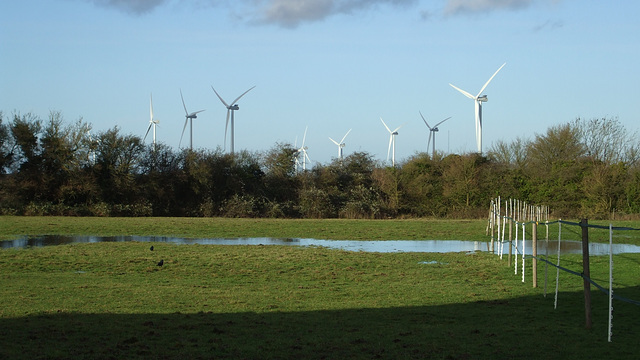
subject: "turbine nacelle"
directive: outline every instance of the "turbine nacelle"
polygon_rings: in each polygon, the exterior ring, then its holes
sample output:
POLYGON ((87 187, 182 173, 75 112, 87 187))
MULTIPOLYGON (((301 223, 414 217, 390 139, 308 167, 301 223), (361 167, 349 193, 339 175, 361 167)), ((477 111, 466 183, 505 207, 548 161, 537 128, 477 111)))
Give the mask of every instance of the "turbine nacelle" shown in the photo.
POLYGON ((239 106, 236 104, 233 105, 228 107, 228 110, 239 110, 239 106))
POLYGON ((477 96, 477 101, 482 102, 487 102, 488 100, 487 95, 483 95, 478 97, 477 96))

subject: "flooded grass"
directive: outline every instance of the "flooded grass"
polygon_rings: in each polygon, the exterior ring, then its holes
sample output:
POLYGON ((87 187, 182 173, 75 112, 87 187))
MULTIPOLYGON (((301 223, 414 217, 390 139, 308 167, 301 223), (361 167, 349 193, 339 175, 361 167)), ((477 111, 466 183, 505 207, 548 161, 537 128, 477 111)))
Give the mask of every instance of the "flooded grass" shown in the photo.
MULTIPOLYGON (((640 311, 637 305, 615 302, 614 343, 606 343, 607 296, 593 291, 593 329, 585 330, 582 279, 562 273, 560 284, 559 309, 553 310, 553 293, 544 298, 541 288, 533 289, 528 277, 525 285, 499 257, 486 253, 368 253, 326 249, 279 246, 236 246, 155 244, 152 252, 147 242, 72 244, 64 246, 0 250, 0 358, 94 358, 165 358, 169 359, 200 358, 303 358, 314 359, 337 358, 413 358, 462 359, 531 358, 569 359, 588 358, 634 358, 639 352, 637 324, 640 311), (164 266, 156 266, 161 258, 164 266)), ((616 255, 616 293, 640 300, 639 254, 616 255)), ((594 257, 590 271, 597 281, 607 281, 608 258, 594 257)), ((580 267, 580 255, 563 256, 564 266, 580 267)), ((545 267, 538 266, 540 280, 545 267)))
POLYGON ((109 218, 87 217, 33 217, 1 216, 0 221, 0 239, 8 239, 26 235, 99 235, 104 236, 117 235, 164 236, 198 238, 229 238, 252 237, 297 238, 309 238, 333 240, 418 240, 422 239, 439 240, 486 240, 485 229, 487 220, 441 220, 431 219, 385 220, 302 219, 242 219, 220 218, 109 218))

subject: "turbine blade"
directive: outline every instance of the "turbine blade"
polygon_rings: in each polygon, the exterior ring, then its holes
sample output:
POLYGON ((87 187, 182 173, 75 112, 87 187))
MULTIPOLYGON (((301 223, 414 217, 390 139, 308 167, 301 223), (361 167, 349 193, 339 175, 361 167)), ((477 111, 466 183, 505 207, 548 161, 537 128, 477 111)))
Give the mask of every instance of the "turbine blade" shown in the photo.
POLYGON ((390 135, 390 138, 388 148, 387 161, 389 160, 389 156, 390 152, 393 139, 393 135, 390 135))
POLYGON ((252 87, 236 98, 232 103, 233 106, 241 97, 242 97, 251 90, 257 86, 254 86, 252 87))
POLYGON ((506 64, 506 61, 489 79, 484 85, 481 89, 476 98, 480 96, 485 89, 491 81, 497 74, 506 64))
POLYGON ((328 138, 335 144, 339 146, 340 144, 330 137, 328 138))
POLYGON ((225 106, 226 107, 228 108, 229 106, 222 98, 217 92, 213 86, 210 87, 212 88, 214 92, 220 100, 225 106))
POLYGON ((380 119, 385 127, 389 133, 393 133, 392 132, 383 120, 381 117, 380 119))
POLYGON ((201 110, 194 112, 188 115, 189 116, 193 116, 201 112, 206 111, 204 110, 201 110))
POLYGON ((305 126, 305 131, 303 137, 302 144, 303 149, 304 147, 306 136, 306 132, 307 134, 308 125, 306 128, 305 126))
POLYGON ((394 132, 398 131, 400 128, 407 124, 406 122, 404 123, 392 131, 394 132))
POLYGON ((468 98, 475 99, 476 97, 465 91, 457 87, 450 83, 449 85, 460 92, 464 95, 468 97, 468 98))
POLYGON ((187 126, 188 121, 188 117, 187 119, 186 117, 185 122, 181 136, 179 144, 179 148, 180 147, 182 138, 183 138, 184 132, 187 126))
POLYGON ((452 117, 449 117, 445 119, 440 122, 433 127, 436 127, 443 123, 452 117))
POLYGON ((422 112, 419 112, 423 120, 427 127, 431 130, 433 128, 430 126, 429 125, 424 117, 421 113, 422 112))
POLYGON ((188 115, 188 113, 183 97, 181 90, 180 88, 180 92, 183 105, 185 112, 186 115, 188 115))
POLYGON ((154 123, 150 123, 147 130, 145 135, 143 139, 143 143, 145 141, 148 134, 153 124, 154 123))
POLYGON ((427 153, 429 151, 429 147, 430 147, 431 140, 433 133, 433 131, 430 131, 428 139, 427 149, 427 153))
POLYGON ((344 136, 340 142, 341 143, 343 143, 346 138, 351 131, 353 129, 350 129, 344 136))
POLYGON ((153 117, 154 119, 153 113, 152 96, 151 94, 150 96, 150 122, 153 122, 153 117))

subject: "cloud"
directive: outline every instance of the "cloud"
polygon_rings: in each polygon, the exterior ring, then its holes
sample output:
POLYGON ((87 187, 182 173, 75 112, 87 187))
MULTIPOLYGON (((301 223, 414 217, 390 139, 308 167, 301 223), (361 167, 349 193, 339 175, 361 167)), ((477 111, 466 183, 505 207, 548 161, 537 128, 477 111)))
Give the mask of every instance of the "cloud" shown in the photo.
POLYGON ((496 10, 516 10, 528 7, 535 1, 533 0, 447 0, 444 11, 445 15, 453 15, 488 12, 496 10))
MULTIPOLYGON (((353 14, 383 5, 395 7, 402 7, 418 3, 420 0, 237 0, 233 1, 223 0, 179 0, 197 7, 210 7, 221 6, 228 7, 231 12, 231 7, 239 5, 246 8, 248 14, 254 19, 250 22, 262 24, 275 24, 283 27, 294 28, 302 23, 320 21, 337 14, 353 14)), ((84 0, 101 7, 112 9, 133 15, 145 15, 173 0, 84 0)))
POLYGON ((284 27, 293 28, 304 22, 309 22, 320 21, 337 14, 352 14, 363 11, 383 5, 387 5, 395 7, 405 7, 417 3, 417 0, 267 0, 265 5, 260 8, 256 11, 257 23, 277 24, 284 27))
POLYGON ((136 15, 140 15, 151 12, 151 11, 167 2, 167 0, 89 0, 93 3, 99 6, 109 8, 113 8, 120 11, 136 15))

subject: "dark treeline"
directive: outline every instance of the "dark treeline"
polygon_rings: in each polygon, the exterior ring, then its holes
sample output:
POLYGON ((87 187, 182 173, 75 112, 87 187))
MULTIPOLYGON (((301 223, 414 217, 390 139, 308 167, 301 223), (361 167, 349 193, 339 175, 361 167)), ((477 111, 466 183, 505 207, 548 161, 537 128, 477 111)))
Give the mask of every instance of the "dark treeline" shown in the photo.
POLYGON ((584 120, 580 119, 553 127, 531 139, 519 138, 512 142, 498 142, 483 156, 476 154, 451 155, 419 153, 393 167, 385 166, 366 152, 359 152, 303 172, 296 171, 296 149, 289 144, 278 144, 261 154, 244 151, 231 155, 218 150, 178 151, 164 144, 144 144, 140 137, 122 134, 118 128, 92 134, 90 125, 82 120, 66 125, 59 112, 52 112, 46 121, 31 114, 14 114, 7 120, 0 111, 0 213, 24 215, 127 216, 197 216, 315 218, 461 217, 486 217, 490 199, 496 196, 517 198, 531 203, 548 205, 556 216, 570 217, 609 218, 613 213, 627 215, 640 213, 640 172, 637 134, 626 131, 617 118, 584 120))

